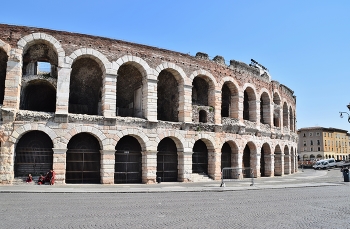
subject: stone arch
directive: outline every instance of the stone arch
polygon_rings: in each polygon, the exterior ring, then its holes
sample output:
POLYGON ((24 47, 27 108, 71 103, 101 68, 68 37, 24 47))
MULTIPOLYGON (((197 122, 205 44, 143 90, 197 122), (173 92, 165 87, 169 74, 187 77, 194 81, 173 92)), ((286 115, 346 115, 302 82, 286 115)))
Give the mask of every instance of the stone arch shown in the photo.
POLYGON ((225 141, 221 148, 221 172, 224 167, 233 167, 238 168, 239 166, 238 156, 239 154, 239 149, 236 143, 232 140, 225 141))
POLYGON ((219 85, 221 85, 221 116, 223 117, 227 117, 237 119, 239 118, 239 102, 240 92, 239 87, 236 81, 231 77, 228 77, 228 76, 223 78, 219 85))
POLYGON ((142 75, 143 78, 151 79, 156 80, 158 74, 156 74, 154 70, 150 68, 146 61, 139 57, 130 55, 125 55, 116 61, 113 61, 112 64, 112 69, 114 73, 114 75, 117 75, 117 73, 120 67, 125 64, 129 64, 138 69, 142 75))
POLYGON ((91 48, 81 48, 76 50, 68 57, 66 57, 66 62, 70 64, 70 67, 78 60, 82 58, 90 58, 96 61, 99 65, 103 73, 103 77, 107 72, 107 70, 111 69, 111 64, 108 60, 103 54, 96 50, 91 48))
POLYGON ((32 44, 36 42, 41 41, 49 45, 54 48, 58 56, 58 66, 61 67, 65 65, 64 61, 65 53, 65 52, 60 43, 57 39, 50 35, 45 33, 40 32, 38 33, 33 33, 25 36, 20 39, 17 43, 18 48, 22 50, 24 54, 31 45, 32 44))
POLYGON ((77 114, 98 115, 103 115, 103 99, 102 95, 104 90, 103 81, 104 83, 106 69, 103 60, 97 58, 91 54, 85 54, 79 51, 76 55, 70 55, 75 57, 72 62, 70 75, 69 78, 69 95, 68 112, 77 114))
POLYGON ((176 145, 178 152, 183 152, 184 149, 183 144, 184 139, 183 138, 178 132, 174 132, 168 133, 170 132, 165 132, 156 138, 156 141, 157 145, 165 138, 169 138, 173 140, 176 145))
MULTIPOLYGON (((214 76, 209 72, 206 71, 202 69, 200 70, 198 70, 192 73, 189 78, 191 81, 192 85, 194 84, 195 78, 199 77, 197 78, 204 80, 208 85, 208 91, 205 93, 208 93, 207 98, 207 104, 204 103, 205 106, 208 106, 215 107, 216 100, 215 95, 216 90, 218 85, 216 80, 214 76)), ((196 87, 192 87, 192 102, 194 99, 194 92, 196 91, 196 87)))
POLYGON ((263 88, 260 93, 260 123, 265 124, 269 124, 271 127, 272 122, 271 117, 271 98, 269 92, 264 88, 263 88))
POLYGON ((185 99, 184 86, 184 81, 186 76, 181 68, 172 63, 165 62, 160 65, 155 69, 158 74, 157 89, 157 120, 170 121, 178 122, 180 120, 184 120, 185 99))
MULTIPOLYGON (((127 55, 112 63, 113 68, 116 73, 117 77, 117 83, 116 87, 117 93, 116 107, 117 105, 116 116, 129 117, 149 118, 147 112, 149 108, 148 101, 149 94, 154 94, 155 97, 157 92, 151 91, 150 92, 148 87, 150 82, 155 83, 157 79, 157 76, 155 76, 155 71, 149 67, 145 61, 138 57, 127 55)), ((153 86, 151 90, 154 90, 153 86)))
POLYGON ((245 145, 243 152, 242 161, 243 175, 244 173, 243 177, 248 178, 249 176, 250 178, 252 171, 255 177, 257 176, 257 170, 256 172, 257 164, 257 160, 256 162, 257 156, 257 147, 254 142, 250 141, 248 141, 245 145))
POLYGON ((131 136, 137 139, 141 146, 141 150, 144 152, 148 150, 155 150, 154 146, 154 142, 149 139, 147 135, 143 132, 139 130, 135 129, 124 129, 126 130, 118 131, 117 133, 113 138, 108 140, 109 142, 110 140, 110 145, 114 145, 113 147, 114 149, 114 147, 122 137, 130 135, 131 136))
POLYGON ((257 120, 257 103, 256 90, 254 86, 255 85, 247 84, 246 84, 243 89, 244 93, 243 106, 243 119, 246 120, 253 122, 256 122, 257 120))
POLYGON ((90 126, 79 126, 74 128, 73 128, 65 134, 64 138, 66 143, 68 144, 68 143, 71 139, 73 137, 78 134, 82 133, 86 133, 91 135, 95 137, 99 143, 101 151, 102 150, 107 150, 108 145, 105 145, 107 137, 106 137, 102 131, 97 128, 90 126))
POLYGON ((22 126, 15 128, 11 135, 8 141, 14 144, 17 144, 19 139, 25 134, 30 131, 32 131, 36 130, 41 131, 47 134, 53 142, 54 143, 54 147, 57 148, 55 145, 55 141, 54 141, 58 136, 55 131, 43 124, 33 124, 27 123, 22 126))

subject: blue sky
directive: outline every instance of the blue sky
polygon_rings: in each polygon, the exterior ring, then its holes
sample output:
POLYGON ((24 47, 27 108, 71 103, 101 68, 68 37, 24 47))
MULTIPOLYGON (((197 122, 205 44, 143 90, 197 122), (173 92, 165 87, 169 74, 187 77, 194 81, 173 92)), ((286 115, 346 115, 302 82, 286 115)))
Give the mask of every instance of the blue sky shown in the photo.
POLYGON ((348 111, 346 105, 350 103, 349 80, 350 52, 350 1, 346 0, 327 1, 323 0, 226 0, 203 0, 199 1, 181 0, 172 1, 142 0, 108 0, 94 1, 90 0, 30 1, 17 0, 16 2, 6 1, 1 3, 0 23, 38 27, 95 35, 134 42, 194 55, 198 52, 205 52, 212 58, 217 55, 223 56, 228 64, 231 59, 249 63, 254 59, 269 69, 272 78, 292 89, 297 97, 297 128, 316 126, 341 128, 350 131, 350 123, 339 117, 339 111, 348 111))

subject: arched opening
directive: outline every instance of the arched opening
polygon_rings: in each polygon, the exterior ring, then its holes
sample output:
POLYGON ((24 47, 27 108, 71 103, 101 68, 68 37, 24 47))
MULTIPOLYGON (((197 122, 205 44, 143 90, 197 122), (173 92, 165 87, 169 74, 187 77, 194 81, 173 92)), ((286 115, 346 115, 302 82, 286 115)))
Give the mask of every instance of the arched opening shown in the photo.
POLYGON ((231 92, 227 84, 225 83, 222 88, 222 97, 221 112, 221 116, 224 117, 230 117, 231 98, 231 92))
POLYGON ((312 161, 315 160, 315 155, 311 154, 310 157, 311 162, 312 161))
POLYGON ((208 152, 206 144, 201 140, 197 140, 199 141, 196 141, 193 148, 192 161, 192 172, 195 173, 201 173, 208 174, 208 152))
POLYGON ((244 92, 243 111, 243 119, 246 120, 254 122, 257 121, 256 118, 256 102, 255 104, 256 97, 253 89, 249 87, 248 86, 244 92))
POLYGON ((141 146, 137 139, 131 136, 123 136, 118 142, 115 148, 116 152, 115 153, 115 167, 114 182, 115 184, 122 183, 142 183, 142 159, 141 146))
POLYGON ((290 114, 289 118, 290 122, 290 129, 291 131, 295 131, 294 128, 294 117, 293 112, 291 106, 289 109, 289 114, 290 114))
POLYGON ((272 176, 271 165, 271 151, 270 146, 266 143, 262 146, 261 150, 260 167, 260 171, 261 177, 268 177, 272 176))
POLYGON ((207 81, 200 77, 195 77, 192 84, 192 103, 193 105, 208 106, 208 101, 209 85, 207 82, 207 81))
POLYGON ((279 145, 277 145, 275 149, 274 156, 274 172, 275 176, 281 176, 283 175, 283 171, 284 165, 282 163, 284 158, 282 158, 282 153, 281 149, 279 145))
POLYGON ((179 97, 178 83, 173 75, 170 71, 164 70, 160 72, 158 77, 157 90, 157 97, 158 95, 157 104, 157 119, 160 120, 177 122, 178 120, 179 97))
POLYGON ((90 58, 86 57, 82 57, 73 63, 72 68, 70 79, 69 108, 69 113, 81 114, 94 115, 102 115, 101 98, 102 100, 102 81, 103 73, 98 63, 94 60, 90 58))
POLYGON ((57 53, 54 49, 51 44, 48 44, 44 41, 37 41, 26 49, 23 55, 23 67, 22 69, 23 75, 41 75, 47 77, 57 78, 58 57, 57 53))
POLYGON ((142 104, 143 104, 143 89, 143 78, 141 72, 136 67, 131 64, 124 64, 118 69, 117 86, 117 116, 128 117, 136 117, 143 118, 142 104))
POLYGON ((86 133, 79 133, 71 138, 67 146, 68 150, 66 156, 66 183, 73 183, 77 184, 82 183, 86 184, 91 183, 100 183, 100 163, 101 159, 100 150, 100 145, 98 141, 95 137, 90 134, 86 133))
POLYGON ((288 127, 288 108, 286 103, 284 103, 283 106, 283 127, 288 127))
POLYGON ((276 127, 281 127, 280 121, 281 123, 280 116, 280 108, 281 110, 280 105, 281 101, 279 95, 276 93, 274 93, 273 100, 274 105, 273 120, 273 125, 276 127))
POLYGON ((176 145, 172 139, 168 137, 166 138, 162 139, 157 148, 158 153, 157 154, 157 178, 160 178, 162 182, 173 182, 177 181, 178 177, 178 167, 177 169, 178 164, 177 149, 176 145))
POLYGON ((14 173, 15 177, 19 177, 26 176, 29 174, 33 176, 44 175, 52 169, 53 163, 53 145, 52 141, 49 136, 45 133, 40 131, 30 131, 22 136, 16 145, 15 156, 14 173))
POLYGON ((318 154, 317 157, 318 160, 322 160, 322 155, 320 154, 318 154))
POLYGON ((21 95, 20 109, 25 110, 38 111, 51 112, 55 112, 56 108, 56 89, 52 84, 45 80, 31 80, 23 89, 21 95))
POLYGON ((199 113, 199 122, 203 123, 207 123, 207 112, 203 110, 200 110, 199 113))
POLYGON ((247 178, 250 177, 251 162, 250 157, 251 159, 251 152, 249 147, 248 144, 247 144, 244 149, 243 154, 242 160, 244 161, 242 162, 243 168, 243 178, 247 178))
POLYGON ((222 170, 222 169, 227 167, 228 168, 232 167, 232 163, 231 158, 232 157, 231 152, 232 151, 230 145, 226 142, 225 142, 221 149, 221 172, 222 170))
POLYGON ((260 122, 263 124, 271 124, 270 105, 270 99, 269 95, 265 92, 263 92, 260 99, 260 122))
POLYGON ((7 67, 8 57, 7 53, 2 49, 0 49, 0 104, 3 104, 4 97, 5 83, 7 67))

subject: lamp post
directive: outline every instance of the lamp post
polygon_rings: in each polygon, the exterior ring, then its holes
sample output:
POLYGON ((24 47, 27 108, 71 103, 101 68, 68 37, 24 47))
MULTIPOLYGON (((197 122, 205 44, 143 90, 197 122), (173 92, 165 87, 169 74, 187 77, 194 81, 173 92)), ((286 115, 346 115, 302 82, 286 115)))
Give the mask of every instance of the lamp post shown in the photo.
MULTIPOLYGON (((350 124, 350 117, 349 113, 345 112, 338 112, 340 113, 340 117, 343 118, 343 114, 347 114, 348 116, 348 121, 350 124)), ((349 110, 350 112, 350 104, 348 104, 347 107, 349 110)))

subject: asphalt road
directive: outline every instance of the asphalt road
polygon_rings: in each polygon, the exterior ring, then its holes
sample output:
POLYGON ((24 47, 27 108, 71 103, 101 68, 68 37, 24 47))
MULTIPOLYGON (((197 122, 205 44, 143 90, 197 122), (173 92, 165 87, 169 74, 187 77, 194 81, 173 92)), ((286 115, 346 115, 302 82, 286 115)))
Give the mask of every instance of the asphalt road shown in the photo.
POLYGON ((0 228, 147 228, 350 228, 350 189, 349 185, 277 189, 254 190, 219 192, 177 192, 155 193, 1 193, 0 213, 1 221, 0 228))

